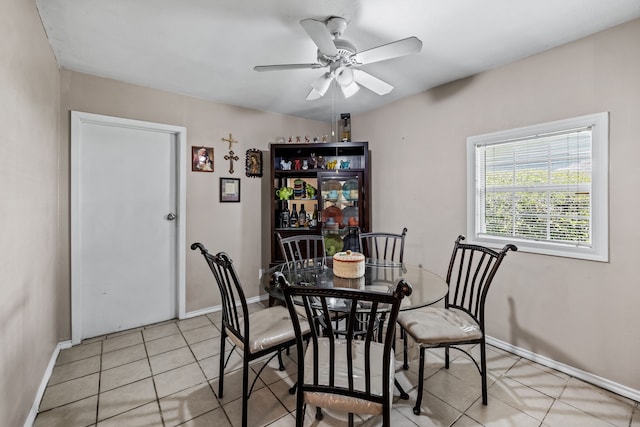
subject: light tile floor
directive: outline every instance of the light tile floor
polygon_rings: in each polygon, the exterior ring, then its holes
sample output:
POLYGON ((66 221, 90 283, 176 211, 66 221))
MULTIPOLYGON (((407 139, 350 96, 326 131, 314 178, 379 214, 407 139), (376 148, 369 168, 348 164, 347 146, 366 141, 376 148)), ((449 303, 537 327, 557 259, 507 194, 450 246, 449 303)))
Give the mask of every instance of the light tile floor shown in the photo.
MULTIPOLYGON (((239 426, 241 417, 241 355, 233 354, 226 373, 224 399, 217 398, 220 312, 183 320, 165 322, 88 340, 79 345, 61 351, 42 399, 35 427, 116 426, 239 426)), ((470 360, 461 355, 454 359, 449 370, 443 368, 441 351, 428 352, 421 416, 414 416, 411 403, 415 401, 416 360, 407 372, 398 367, 397 377, 410 395, 408 402, 395 397, 392 415, 392 426, 479 426, 640 427, 640 408, 638 403, 501 350, 488 346, 489 385, 489 405, 481 405, 480 377, 470 360)), ((249 425, 254 426, 286 427, 295 425, 295 397, 288 393, 288 388, 295 382, 296 362, 293 353, 285 358, 286 371, 279 372, 275 360, 262 372, 249 402, 249 425)), ((314 419, 315 410, 307 409, 304 425, 323 426, 346 426, 346 415, 328 412, 320 423, 314 419)), ((363 420, 357 417, 357 424, 369 427, 382 425, 379 416, 363 420)), ((253 378, 262 364, 256 362, 252 367, 253 378)), ((418 351, 413 347, 410 354, 415 358, 418 351)), ((254 303, 252 311, 263 307, 254 303)))

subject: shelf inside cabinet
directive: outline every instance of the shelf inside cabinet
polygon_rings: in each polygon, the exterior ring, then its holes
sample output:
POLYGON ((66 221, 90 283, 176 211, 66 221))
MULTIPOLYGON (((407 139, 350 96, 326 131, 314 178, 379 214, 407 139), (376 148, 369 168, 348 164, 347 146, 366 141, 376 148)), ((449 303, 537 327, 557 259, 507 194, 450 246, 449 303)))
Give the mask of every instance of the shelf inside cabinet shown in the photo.
POLYGON ((274 176, 289 177, 315 177, 319 169, 308 169, 306 170, 278 170, 274 171, 274 176))
MULTIPOLYGON (((319 228, 305 227, 276 227, 275 230, 279 232, 290 232, 300 234, 305 231, 310 232, 319 232, 320 230, 319 228)), ((313 233, 309 233, 307 234, 311 234, 313 233)))
POLYGON ((291 144, 272 144, 273 151, 272 160, 272 169, 274 173, 302 173, 326 169, 330 170, 351 169, 366 169, 368 165, 368 143, 346 142, 344 143, 291 144))

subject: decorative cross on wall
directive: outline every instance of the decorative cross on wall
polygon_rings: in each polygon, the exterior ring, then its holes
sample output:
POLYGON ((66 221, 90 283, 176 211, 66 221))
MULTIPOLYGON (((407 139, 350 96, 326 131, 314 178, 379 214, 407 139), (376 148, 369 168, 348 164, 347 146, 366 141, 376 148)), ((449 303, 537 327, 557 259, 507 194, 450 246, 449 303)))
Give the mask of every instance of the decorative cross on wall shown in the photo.
POLYGON ((231 132, 229 135, 229 138, 221 138, 221 140, 229 143, 229 151, 233 150, 232 149, 232 144, 234 143, 238 143, 239 141, 233 139, 231 132))
POLYGON ((224 160, 229 160, 230 164, 230 166, 229 173, 233 174, 234 172, 233 165, 233 161, 238 161, 239 157, 235 155, 233 150, 232 149, 232 144, 234 143, 238 143, 239 141, 233 139, 232 134, 230 133, 228 138, 221 138, 222 141, 230 143, 229 144, 229 154, 224 156, 224 160))

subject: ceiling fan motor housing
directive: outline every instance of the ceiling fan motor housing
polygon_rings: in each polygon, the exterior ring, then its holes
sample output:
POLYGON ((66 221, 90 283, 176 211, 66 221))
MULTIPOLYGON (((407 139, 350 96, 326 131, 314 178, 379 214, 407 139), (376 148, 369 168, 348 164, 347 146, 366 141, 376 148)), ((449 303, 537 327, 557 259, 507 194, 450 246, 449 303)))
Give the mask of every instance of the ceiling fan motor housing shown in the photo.
POLYGON ((319 49, 318 52, 318 61, 324 65, 327 65, 335 63, 339 65, 351 65, 355 63, 355 62, 352 58, 358 53, 354 45, 347 41, 343 39, 335 39, 334 44, 338 52, 338 55, 334 57, 324 55, 319 49))

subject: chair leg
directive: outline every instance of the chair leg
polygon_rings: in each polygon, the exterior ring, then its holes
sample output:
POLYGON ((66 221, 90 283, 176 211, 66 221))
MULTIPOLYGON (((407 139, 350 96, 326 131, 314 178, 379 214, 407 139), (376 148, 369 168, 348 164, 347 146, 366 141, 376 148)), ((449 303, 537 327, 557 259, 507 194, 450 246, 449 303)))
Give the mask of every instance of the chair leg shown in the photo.
POLYGON ((304 402, 304 400, 302 394, 297 395, 296 404, 296 427, 303 427, 306 416, 306 410, 307 406, 304 402))
POLYGON ((301 410, 299 409, 296 410, 296 427, 303 427, 306 410, 306 406, 304 406, 301 410))
POLYGON ((409 398, 409 396, 402 387, 397 379, 394 379, 394 383, 400 394, 401 399, 406 400, 410 399, 409 398))
POLYGON ((323 416, 322 409, 318 407, 317 409, 316 407, 316 419, 318 420, 322 420, 323 418, 323 416))
POLYGON ((487 378, 486 355, 486 347, 484 341, 480 343, 481 349, 481 370, 482 392, 482 401, 483 405, 487 405, 488 398, 487 385, 487 378))
POLYGON ((401 334, 403 338, 403 367, 404 371, 409 369, 408 358, 408 336, 407 338, 408 333, 403 329, 405 328, 401 328, 401 334))
POLYGON ((243 359, 243 382, 242 387, 243 391, 242 404, 242 427, 247 427, 248 423, 248 406, 249 392, 248 388, 249 366, 248 360, 245 356, 243 359))
MULTIPOLYGON (((282 352, 280 348, 277 353, 277 356, 279 364, 279 369, 280 371, 284 371, 285 369, 282 358, 282 352)), ((288 347, 287 350, 288 352, 288 347)))
POLYGON ((348 416, 348 423, 349 427, 353 427, 354 425, 354 415, 353 413, 349 413, 348 416))
POLYGON ((224 376, 225 356, 225 350, 226 332, 223 328, 221 335, 220 351, 219 374, 219 379, 218 398, 223 399, 224 376))
POLYGON ((391 425, 390 421, 391 415, 390 416, 391 409, 389 405, 385 405, 383 409, 383 412, 382 416, 383 418, 382 427, 390 427, 391 425))
POLYGON ((296 380, 296 384, 295 382, 294 385, 289 388, 289 394, 293 395, 296 394, 298 384, 296 380))
POLYGON ((415 407, 413 409, 414 414, 418 416, 421 412, 421 404, 423 392, 424 373, 425 353, 425 347, 420 347, 419 363, 418 374, 419 374, 418 383, 418 387, 415 407))
POLYGON ((445 346, 445 368, 448 369, 449 369, 449 364, 450 360, 449 353, 449 346, 445 346))

